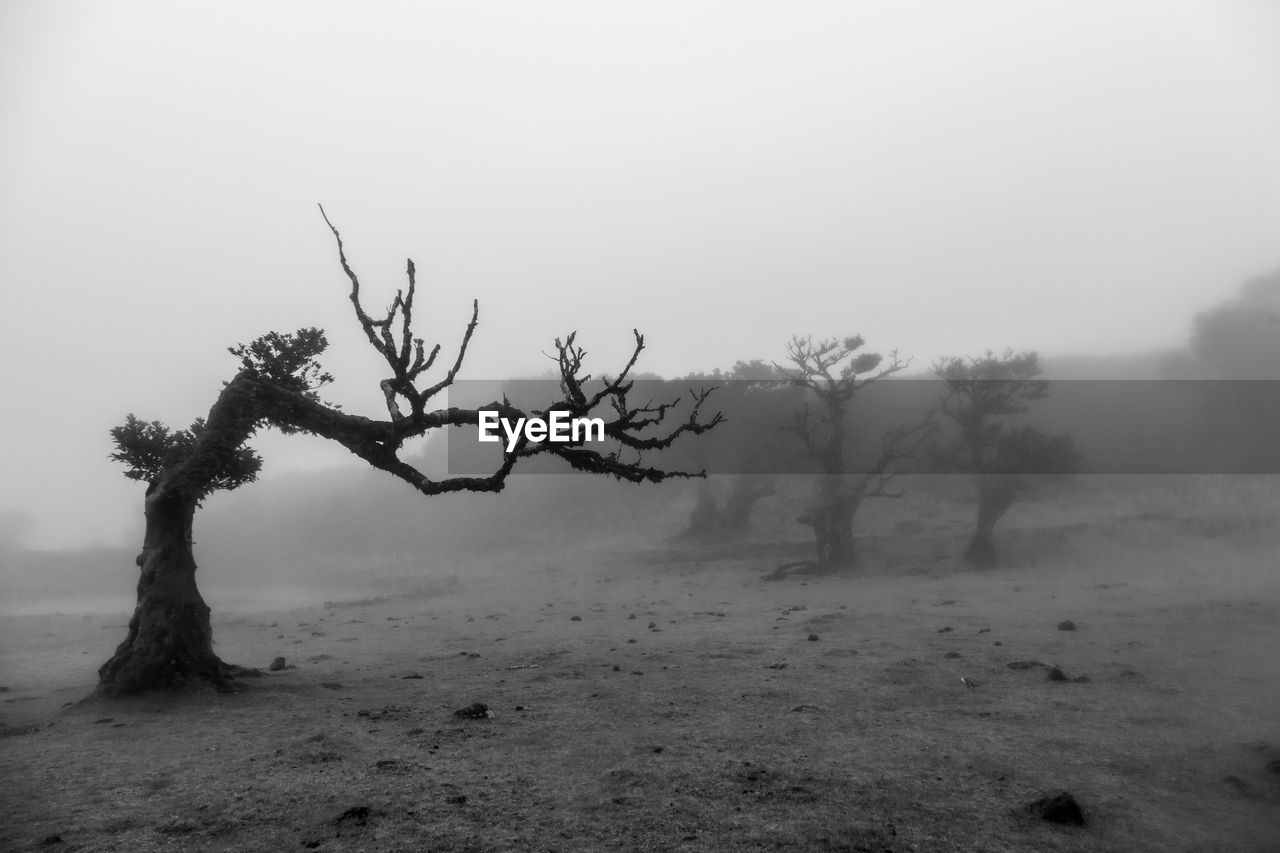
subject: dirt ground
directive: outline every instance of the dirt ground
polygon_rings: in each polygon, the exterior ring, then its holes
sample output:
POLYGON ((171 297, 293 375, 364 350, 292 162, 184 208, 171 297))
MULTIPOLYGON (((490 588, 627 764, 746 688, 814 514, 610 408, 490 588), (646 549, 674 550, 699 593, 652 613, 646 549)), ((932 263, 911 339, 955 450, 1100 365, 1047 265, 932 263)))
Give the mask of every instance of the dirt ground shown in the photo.
POLYGON ((548 556, 467 576, 450 592, 262 612, 215 612, 215 636, 223 659, 264 668, 279 655, 291 666, 249 681, 241 693, 81 701, 94 684, 94 671, 124 634, 125 615, 16 615, 0 622, 0 848, 7 850, 423 850, 1280 851, 1280 551, 1272 537, 1151 512, 1121 517, 1082 503, 1028 508, 1001 534, 1009 562, 988 572, 964 569, 955 560, 961 532, 869 534, 862 542, 867 567, 856 575, 763 582, 763 575, 805 546, 785 541, 548 556), (1081 804, 1086 826, 1057 825, 1028 814, 1027 803, 1065 789, 1081 804), (465 720, 454 711, 485 703, 492 716, 465 720), (1050 681, 1048 666, 1059 667, 1068 680, 1050 681))

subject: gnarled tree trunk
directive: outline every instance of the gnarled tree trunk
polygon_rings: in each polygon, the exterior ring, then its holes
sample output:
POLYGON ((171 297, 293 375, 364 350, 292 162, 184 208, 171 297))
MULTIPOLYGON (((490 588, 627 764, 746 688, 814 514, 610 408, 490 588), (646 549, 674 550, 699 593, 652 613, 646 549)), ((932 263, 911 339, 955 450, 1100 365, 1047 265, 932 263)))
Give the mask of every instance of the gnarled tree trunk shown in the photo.
POLYGON ((143 549, 137 560, 141 571, 137 589, 137 603, 126 638, 99 671, 99 693, 111 695, 129 694, 157 688, 183 686, 203 680, 220 689, 228 689, 234 668, 222 662, 213 652, 210 612, 197 587, 195 579, 196 566, 192 551, 192 522, 197 503, 180 489, 166 488, 163 480, 148 491, 145 510, 146 528, 143 549))
POLYGON ((979 501, 976 529, 964 552, 964 562, 980 567, 988 568, 997 565, 998 560, 994 544, 994 529, 996 524, 1013 504, 1017 490, 1017 483, 1012 475, 982 475, 977 478, 979 501))
POLYGON ((728 530, 737 532, 748 529, 752 512, 757 502, 776 493, 776 479, 772 476, 762 477, 750 475, 743 475, 736 478, 733 490, 722 512, 721 526, 728 530))
POLYGON ((859 562, 853 530, 853 520, 860 502, 841 497, 817 504, 808 512, 796 520, 813 529, 816 542, 816 570, 823 573, 856 568, 859 562))

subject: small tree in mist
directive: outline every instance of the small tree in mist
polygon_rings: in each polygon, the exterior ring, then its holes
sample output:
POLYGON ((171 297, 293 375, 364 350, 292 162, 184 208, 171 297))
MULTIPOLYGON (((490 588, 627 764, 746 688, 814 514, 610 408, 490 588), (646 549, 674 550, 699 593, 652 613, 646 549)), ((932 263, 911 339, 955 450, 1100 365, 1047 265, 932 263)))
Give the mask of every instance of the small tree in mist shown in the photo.
POLYGON ((1221 458, 1225 450, 1226 463, 1259 472, 1276 470, 1280 463, 1280 447, 1274 439, 1280 429, 1280 351, 1280 271, 1246 280, 1234 297, 1194 316, 1188 351, 1166 360, 1166 370, 1177 378, 1212 380, 1193 383, 1199 399, 1192 405, 1203 419, 1203 444, 1221 458))
POLYGON ((946 358, 935 364, 935 373, 945 382, 946 390, 940 409, 959 427, 959 438, 936 449, 941 464, 951 470, 965 472, 973 478, 979 497, 976 527, 963 555, 967 562, 982 566, 993 566, 997 561, 993 538, 994 526, 1020 496, 1030 489, 1040 476, 1070 473, 1078 460, 1072 439, 1065 435, 1049 435, 1031 425, 1011 426, 1005 419, 1027 412, 1030 403, 1048 396, 1049 382, 1035 379, 1041 372, 1036 352, 1017 353, 1007 350, 998 356, 989 351, 980 358, 946 358))
POLYGON ((384 317, 374 319, 362 306, 360 281, 348 263, 341 236, 325 217, 337 243, 339 262, 351 285, 349 297, 367 341, 385 361, 392 374, 380 383, 387 414, 382 420, 347 413, 321 400, 318 390, 333 379, 316 361, 328 345, 323 331, 311 327, 289 334, 272 332, 229 351, 240 361, 236 375, 223 386, 207 417, 180 431, 130 416, 111 432, 116 449, 111 458, 126 465, 126 476, 147 483, 144 507, 146 524, 135 608, 125 639, 99 671, 99 693, 109 695, 204 683, 227 690, 238 676, 253 672, 224 663, 213 653, 209 609, 197 588, 191 541, 194 512, 211 492, 253 482, 263 461, 245 442, 260 429, 273 426, 286 434, 308 433, 336 442, 372 466, 402 480, 426 496, 465 491, 499 492, 518 461, 540 454, 556 455, 576 470, 638 482, 699 475, 650 467, 642 462, 643 452, 665 448, 682 435, 702 433, 719 423, 720 415, 704 420, 699 411, 708 392, 697 392, 687 419, 664 427, 675 403, 631 405, 629 375, 645 343, 637 331, 632 355, 616 378, 592 384, 582 372, 583 351, 573 334, 554 343, 562 397, 526 414, 503 400, 478 409, 428 408, 428 403, 455 381, 479 319, 476 303, 455 359, 438 381, 428 384, 423 380, 441 352, 413 335, 416 286, 414 262, 407 262, 408 290, 398 291, 384 317), (612 410, 604 432, 619 448, 605 453, 579 444, 528 441, 523 435, 490 475, 432 479, 401 458, 403 442, 441 428, 478 425, 480 410, 497 410, 503 418, 544 417, 554 410, 579 418, 603 406, 612 410))
POLYGON ((813 529, 817 546, 817 569, 828 571, 857 564, 852 522, 865 497, 899 497, 902 493, 889 490, 896 465, 918 455, 937 429, 930 412, 918 424, 891 429, 882 436, 878 454, 852 474, 846 459, 846 422, 856 396, 870 385, 906 368, 910 362, 901 360, 895 350, 887 359, 879 353, 859 353, 866 341, 860 336, 815 341, 810 337, 794 337, 787 347, 789 366, 779 368, 789 381, 817 398, 817 408, 807 405, 794 415, 788 429, 800 440, 806 455, 817 462, 821 475, 814 504, 799 520, 813 529))
POLYGON ((725 414, 727 426, 722 427, 715 442, 699 442, 694 449, 698 457, 698 467, 732 473, 723 479, 728 482, 727 494, 723 494, 709 478, 699 482, 697 500, 683 536, 687 538, 738 537, 749 529, 752 512, 758 502, 776 494, 777 462, 783 451, 780 430, 795 407, 797 392, 777 366, 758 360, 737 363, 730 370, 685 376, 681 382, 715 384, 718 408, 725 414))

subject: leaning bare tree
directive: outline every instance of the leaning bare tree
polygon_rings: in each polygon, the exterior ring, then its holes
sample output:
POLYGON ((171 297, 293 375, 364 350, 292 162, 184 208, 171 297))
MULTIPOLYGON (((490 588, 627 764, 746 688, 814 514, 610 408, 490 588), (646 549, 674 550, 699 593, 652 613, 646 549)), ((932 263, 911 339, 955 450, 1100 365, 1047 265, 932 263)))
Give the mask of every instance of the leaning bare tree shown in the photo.
POLYGON ((852 522, 863 500, 869 497, 900 497, 901 493, 889 489, 897 464, 918 455, 937 429, 930 413, 914 426, 895 427, 883 434, 877 455, 851 472, 846 459, 846 420, 856 396, 868 386, 906 368, 910 362, 902 360, 894 350, 887 360, 880 353, 858 353, 865 343, 861 336, 818 341, 797 335, 788 345, 788 367, 778 367, 790 382, 811 392, 818 400, 816 411, 807 405, 795 415, 789 429, 800 439, 806 455, 817 462, 822 475, 813 507, 798 520, 813 529, 817 545, 816 570, 829 571, 856 565, 857 559, 852 522))
POLYGON ((414 262, 407 262, 408 290, 398 291, 384 317, 374 319, 362 306, 360 281, 348 262, 339 233, 325 217, 337 243, 339 260, 351 286, 349 297, 368 342, 385 360, 392 374, 379 384, 387 406, 384 420, 349 414, 321 400, 317 389, 333 380, 315 360, 328 346, 323 332, 311 327, 289 334, 273 332, 229 351, 241 361, 237 374, 225 384, 207 417, 178 432, 131 416, 111 432, 117 450, 111 457, 127 466, 126 476, 146 483, 145 529, 135 610, 125 639, 99 671, 99 694, 112 695, 204 683, 223 689, 232 687, 236 677, 254 672, 222 662, 213 652, 209 609, 197 588, 192 543, 194 513, 209 494, 253 482, 263 462, 245 442, 261 428, 274 427, 285 433, 309 433, 336 442, 371 465, 401 479, 425 495, 467 491, 500 492, 518 460, 540 454, 557 455, 575 469, 634 482, 699 475, 645 466, 643 452, 665 448, 682 435, 702 433, 719 423, 720 415, 703 420, 699 410, 708 392, 695 393, 688 418, 664 426, 676 403, 633 405, 628 399, 630 372, 645 343, 637 331, 632 355, 617 377, 592 384, 582 372, 583 351, 572 334, 555 345, 562 397, 543 410, 519 411, 504 400, 477 409, 427 408, 431 400, 455 382, 479 319, 476 303, 455 359, 437 382, 424 382, 441 351, 413 335, 416 288, 414 262), (581 418, 601 407, 611 410, 604 429, 612 450, 598 450, 579 443, 532 442, 524 435, 504 453, 501 463, 489 476, 430 478, 399 457, 404 441, 445 427, 478 425, 480 410, 497 410, 503 418, 548 417, 552 410, 581 418))
POLYGON ((978 495, 978 511, 975 531, 964 552, 965 561, 978 566, 993 566, 997 561, 993 536, 995 525, 1021 495, 1028 491, 1039 476, 1069 473, 1076 466, 1077 456, 1072 439, 1065 435, 1050 435, 1031 425, 1012 426, 1005 419, 1026 413, 1030 403, 1048 396, 1049 382, 1035 378, 1041 373, 1036 352, 1006 352, 998 356, 989 351, 983 357, 943 359, 935 365, 935 373, 944 381, 947 391, 941 402, 942 411, 959 427, 959 439, 939 450, 940 459, 950 468, 972 476, 978 495))

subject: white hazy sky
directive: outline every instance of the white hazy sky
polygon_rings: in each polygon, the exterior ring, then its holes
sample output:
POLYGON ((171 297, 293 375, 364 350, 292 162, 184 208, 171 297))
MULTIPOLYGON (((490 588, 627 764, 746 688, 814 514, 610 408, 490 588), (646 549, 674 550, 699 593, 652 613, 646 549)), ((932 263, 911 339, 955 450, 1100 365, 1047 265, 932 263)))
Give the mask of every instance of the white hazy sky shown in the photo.
MULTIPOLYGON (((5 392, 1 509, 25 509, 40 519, 33 545, 124 542, 140 528, 141 490, 108 461, 108 429, 130 411, 181 426, 206 410, 235 365, 223 348, 270 330, 324 325, 334 345, 325 363, 340 379, 330 398, 377 414, 377 362, 353 327, 332 240, 314 206, 323 201, 379 309, 402 282, 405 256, 419 263, 426 337, 456 346, 472 296, 481 299, 481 323, 464 376, 486 378, 545 369, 539 354, 555 336, 578 328, 597 372, 618 366, 636 325, 650 341, 642 368, 667 374, 778 356, 791 333, 864 334, 873 349, 899 348, 925 365, 938 355, 1012 346, 1054 355, 1135 351, 1180 345, 1195 312, 1229 296, 1242 279, 1280 266, 1280 10, 1271 0, 1003 2, 607 2, 221 3, 5 1, 0 7, 0 354, 5 392)), ((270 474, 342 460, 305 439, 262 439, 270 474)))

